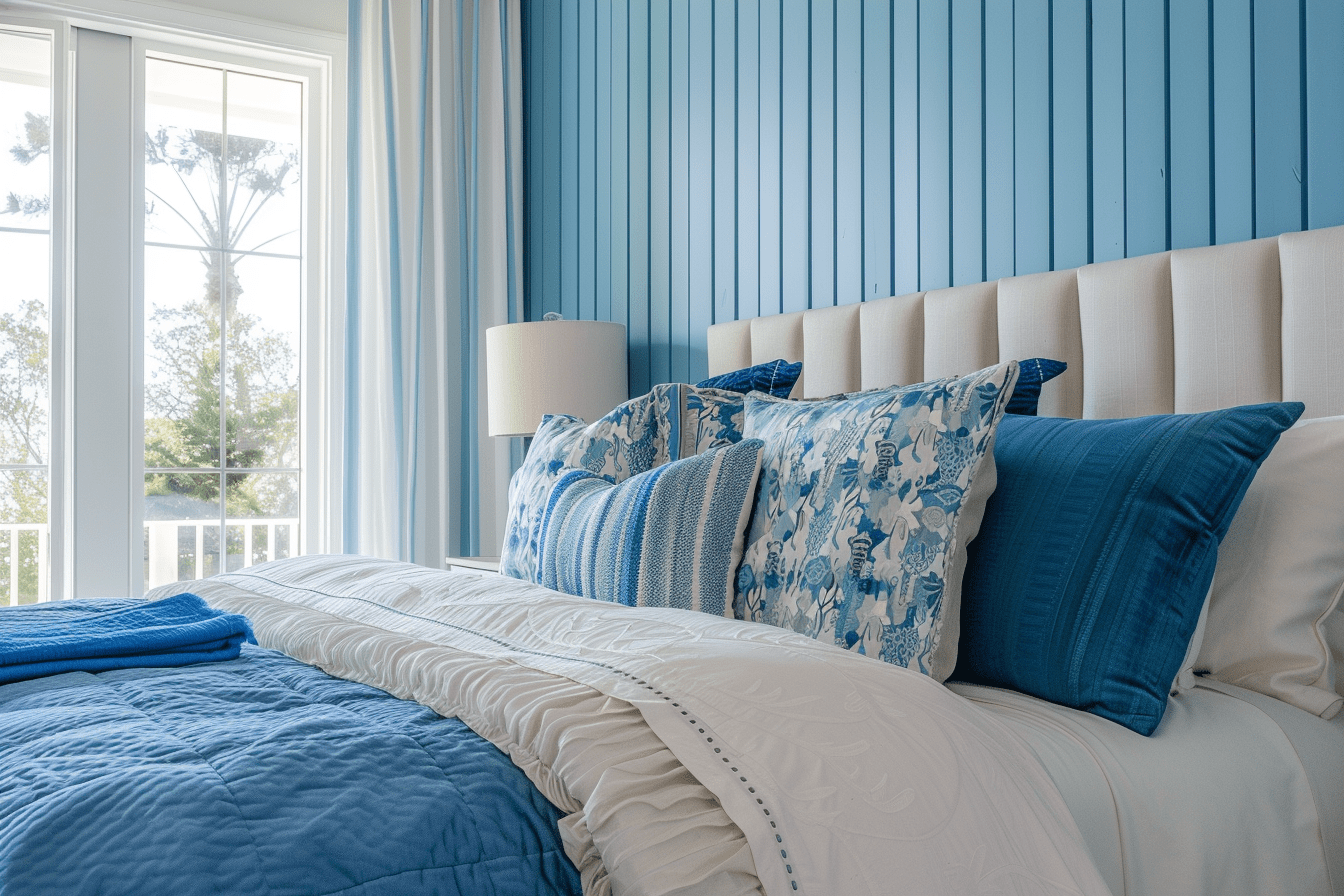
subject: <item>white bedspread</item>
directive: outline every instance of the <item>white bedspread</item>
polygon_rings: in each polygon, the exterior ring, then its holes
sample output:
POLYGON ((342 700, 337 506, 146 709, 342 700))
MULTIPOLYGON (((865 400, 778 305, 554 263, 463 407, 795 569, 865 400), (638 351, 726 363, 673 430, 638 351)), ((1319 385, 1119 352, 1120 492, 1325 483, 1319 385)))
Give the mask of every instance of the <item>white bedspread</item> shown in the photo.
MULTIPOLYGON (((630 725, 630 705, 692 779, 667 766, 643 776, 648 781, 662 774, 686 793, 703 784, 736 829, 720 831, 718 846, 699 834, 685 834, 704 857, 659 855, 668 876, 705 863, 728 869, 735 888, 751 865, 767 894, 1102 894, 1109 893, 1058 791, 1023 740, 992 714, 922 676, 775 629, 685 611, 633 609, 564 596, 525 583, 353 557, 309 557, 277 562, 194 584, 192 589, 216 606, 249 615, 260 641, 345 678, 360 680, 458 717, 508 751, 548 797, 576 815, 569 832, 589 891, 676 892, 678 887, 625 854, 639 851, 628 830, 623 840, 583 802, 598 795, 594 769, 582 773, 555 743, 567 729, 582 729, 591 744, 621 739, 600 734, 606 711, 582 715, 500 689, 506 679, 532 694, 546 682, 580 686, 571 703, 600 695, 621 725, 630 725), (750 846, 750 857, 733 852, 739 830, 750 846)), ((621 802, 609 794, 619 783, 607 779, 607 806, 621 802)), ((640 837, 668 839, 651 828, 640 837)))

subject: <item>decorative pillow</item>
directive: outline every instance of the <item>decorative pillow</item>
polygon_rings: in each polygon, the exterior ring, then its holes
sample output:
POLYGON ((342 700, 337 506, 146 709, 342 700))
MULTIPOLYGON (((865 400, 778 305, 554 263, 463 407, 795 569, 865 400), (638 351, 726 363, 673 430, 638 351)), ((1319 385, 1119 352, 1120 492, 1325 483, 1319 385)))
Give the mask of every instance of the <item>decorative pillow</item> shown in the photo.
POLYGON ((1000 482, 986 509, 980 538, 971 545, 963 595, 961 657, 956 677, 1010 688, 1109 718, 1147 736, 1157 727, 1213 579, 1218 547, 1255 472, 1282 432, 1303 412, 1301 403, 1275 403, 1189 415, 1168 415, 1116 420, 1080 420, 1010 416, 1000 425, 995 455, 1000 482))
POLYGON ((782 359, 772 361, 708 378, 696 384, 698 388, 713 388, 745 394, 752 391, 759 391, 776 397, 787 398, 802 372, 802 362, 790 363, 782 359))
POLYGON ((746 396, 746 436, 765 440, 761 481, 737 583, 737 616, 789 629, 944 680, 956 664, 959 600, 966 545, 976 534, 987 496, 994 490, 993 439, 1019 372, 1016 362, 1007 362, 967 376, 812 401, 789 401, 753 394, 746 396))
POLYGON ((509 491, 509 508, 500 560, 501 573, 536 582, 540 524, 547 496, 564 469, 580 468, 618 482, 680 457, 681 423, 679 384, 656 386, 651 392, 623 403, 599 420, 587 426, 581 419, 566 415, 547 415, 531 442, 522 466, 512 475, 509 491))
POLYGON ((1020 362, 1020 375, 1007 409, 1007 413, 1031 416, 1037 416, 1042 385, 1066 371, 1068 365, 1064 362, 1040 358, 1034 358, 1020 362))
POLYGON ((1334 717, 1344 701, 1337 689, 1335 668, 1325 624, 1336 613, 1344 591, 1344 416, 1305 421, 1286 431, 1260 468, 1232 522, 1218 557, 1206 637, 1197 665, 1218 680, 1276 697, 1324 718, 1334 717))
POLYGON ((732 391, 685 385, 681 389, 682 407, 681 429, 683 436, 681 448, 683 457, 704 452, 719 446, 738 442, 743 438, 744 394, 732 391))
POLYGON ((541 527, 539 568, 541 585, 568 593, 634 606, 673 607, 732 617, 733 575, 741 558, 744 534, 759 472, 762 443, 758 439, 745 441, 663 465, 617 484, 585 470, 567 470, 551 491, 541 527))

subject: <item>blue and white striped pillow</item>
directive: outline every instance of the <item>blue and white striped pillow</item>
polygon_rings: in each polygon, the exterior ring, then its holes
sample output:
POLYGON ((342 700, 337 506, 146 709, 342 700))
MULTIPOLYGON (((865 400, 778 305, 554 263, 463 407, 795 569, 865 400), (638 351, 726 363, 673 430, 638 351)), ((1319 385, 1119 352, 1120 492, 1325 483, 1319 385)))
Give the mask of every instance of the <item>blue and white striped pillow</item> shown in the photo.
POLYGON ((512 476, 509 491, 509 508, 500 560, 500 572, 527 581, 539 581, 537 562, 540 526, 548 494, 565 470, 579 467, 617 482, 681 457, 682 385, 676 384, 659 385, 645 395, 630 399, 591 424, 569 415, 548 415, 540 425, 521 467, 512 476))
POLYGON ((742 554, 744 536, 753 505, 763 443, 755 438, 667 464, 617 483, 583 469, 565 471, 551 491, 541 523, 538 571, 540 584, 556 590, 632 606, 673 607, 732 617, 734 576, 742 554))

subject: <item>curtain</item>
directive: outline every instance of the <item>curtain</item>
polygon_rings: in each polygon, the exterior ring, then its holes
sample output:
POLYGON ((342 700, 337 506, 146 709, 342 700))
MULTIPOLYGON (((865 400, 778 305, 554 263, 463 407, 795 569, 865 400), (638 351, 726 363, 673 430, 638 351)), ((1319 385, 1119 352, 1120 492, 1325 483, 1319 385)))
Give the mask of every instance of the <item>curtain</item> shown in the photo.
POLYGON ((486 327, 522 319, 521 272, 521 37, 518 0, 349 0, 348 258, 345 341, 343 550, 441 567, 445 555, 497 554, 502 535, 512 442, 486 435, 483 336, 486 327))

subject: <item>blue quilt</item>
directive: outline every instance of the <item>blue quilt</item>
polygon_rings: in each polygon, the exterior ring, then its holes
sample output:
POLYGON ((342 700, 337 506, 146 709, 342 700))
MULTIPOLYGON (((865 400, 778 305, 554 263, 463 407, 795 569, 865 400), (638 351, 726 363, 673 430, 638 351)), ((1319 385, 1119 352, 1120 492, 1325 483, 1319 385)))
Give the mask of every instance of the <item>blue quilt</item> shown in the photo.
POLYGON ((337 679, 275 652, 244 644, 238 659, 184 667, 69 673, 0 686, 0 893, 13 896, 101 894, 194 896, 198 894, 401 896, 420 894, 495 896, 581 893, 578 874, 564 854, 556 825, 560 814, 501 752, 457 721, 369 687, 337 679))
POLYGON ((211 608, 197 595, 185 593, 152 602, 136 599, 89 599, 0 608, 0 684, 71 671, 99 672, 117 668, 178 666, 236 658, 242 642, 256 643, 246 618, 211 608))

